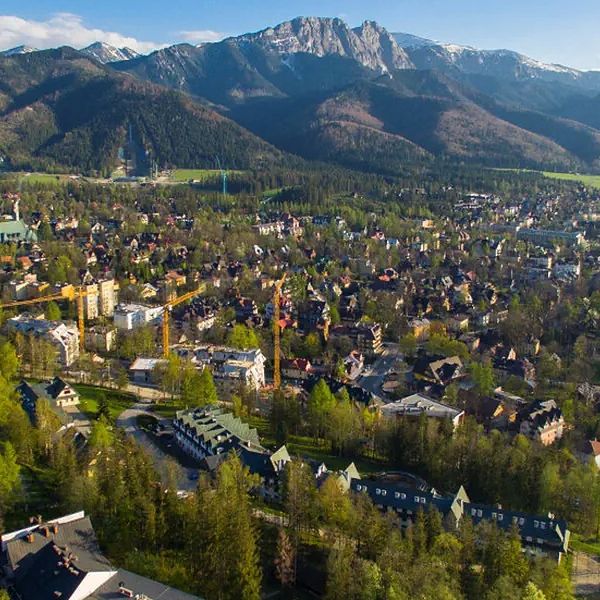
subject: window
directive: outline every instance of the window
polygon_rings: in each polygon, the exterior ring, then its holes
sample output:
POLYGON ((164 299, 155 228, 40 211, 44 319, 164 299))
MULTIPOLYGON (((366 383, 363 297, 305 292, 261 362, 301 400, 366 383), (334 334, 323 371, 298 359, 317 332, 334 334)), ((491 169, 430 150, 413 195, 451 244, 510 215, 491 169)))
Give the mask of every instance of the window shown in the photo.
POLYGON ((415 502, 418 503, 420 502, 419 497, 420 496, 415 496, 414 499, 415 502))
POLYGON ((525 519, 521 517, 520 519, 519 517, 519 525, 522 525, 520 526, 524 525, 525 519))
POLYGON ((376 488, 376 495, 380 495, 381 494, 381 490, 380 488, 376 488))
POLYGON ((492 519, 496 520, 495 519, 497 518, 497 514, 496 512, 492 512, 492 519))
POLYGON ((386 496, 387 492, 386 490, 382 490, 381 493, 382 496, 386 496))
POLYGON ((406 499, 406 495, 405 493, 401 493, 400 495, 401 499, 406 499))
POLYGON ((544 544, 544 540, 540 538, 537 538, 537 544, 541 544, 540 545, 544 544))
POLYGON ((358 491, 361 491, 362 488, 360 484, 359 483, 356 487, 357 492, 358 491))
POLYGON ((498 516, 498 521, 503 521, 503 514, 499 513, 498 516))
POLYGON ((424 504, 426 503, 426 499, 425 497, 421 497, 421 503, 424 504))
POLYGON ((534 521, 534 528, 538 528, 539 526, 539 521, 535 520, 534 521))
POLYGON ((545 522, 542 522, 540 523, 541 529, 546 529, 546 524, 545 522))
POLYGON ((400 494, 399 492, 395 492, 394 496, 397 500, 398 499, 400 498, 400 494))
POLYGON ((477 510, 477 515, 478 517, 482 517, 482 510, 480 509, 477 510))
POLYGON ((533 540, 531 536, 527 536, 526 539, 527 542, 532 542, 533 540))
POLYGON ((477 512, 477 510, 475 509, 471 509, 471 516, 476 516, 477 512))

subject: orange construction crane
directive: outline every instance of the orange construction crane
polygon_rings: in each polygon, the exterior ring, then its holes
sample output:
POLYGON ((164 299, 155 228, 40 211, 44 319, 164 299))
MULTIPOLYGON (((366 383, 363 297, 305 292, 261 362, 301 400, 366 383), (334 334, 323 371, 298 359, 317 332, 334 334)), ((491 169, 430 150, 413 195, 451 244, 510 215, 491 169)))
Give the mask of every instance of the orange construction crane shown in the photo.
POLYGON ((201 284, 197 289, 187 293, 171 301, 167 302, 164 306, 162 327, 163 347, 163 354, 164 358, 169 358, 170 334, 170 311, 175 307, 185 302, 194 298, 206 290, 206 284, 201 284))
POLYGON ((71 285, 64 286, 60 293, 44 296, 37 298, 26 300, 9 302, 0 304, 0 308, 9 308, 30 305, 55 301, 61 301, 66 300, 70 302, 76 300, 77 304, 79 339, 80 350, 84 351, 85 335, 84 308, 83 299, 90 294, 81 287, 75 287, 71 285))
POLYGON ((278 390, 281 385, 281 359, 280 336, 280 313, 281 291, 286 279, 287 274, 284 274, 282 278, 275 284, 275 289, 273 297, 273 326, 274 348, 274 390, 278 390))

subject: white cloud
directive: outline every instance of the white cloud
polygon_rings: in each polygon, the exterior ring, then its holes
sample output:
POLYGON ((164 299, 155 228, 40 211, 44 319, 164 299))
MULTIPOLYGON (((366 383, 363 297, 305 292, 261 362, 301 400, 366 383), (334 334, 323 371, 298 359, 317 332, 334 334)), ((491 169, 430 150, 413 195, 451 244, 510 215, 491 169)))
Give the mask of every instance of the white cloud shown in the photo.
POLYGON ((222 40, 225 36, 225 34, 210 30, 189 30, 185 31, 179 31, 179 37, 183 40, 193 44, 197 44, 209 42, 216 42, 222 40))
POLYGON ((87 27, 80 16, 69 13, 57 13, 45 21, 36 21, 10 15, 0 15, 0 49, 6 49, 21 45, 25 45, 40 49, 52 48, 64 45, 81 48, 97 41, 101 41, 117 47, 128 47, 142 53, 146 53, 166 45, 142 40, 115 32, 105 31, 101 29, 87 27))

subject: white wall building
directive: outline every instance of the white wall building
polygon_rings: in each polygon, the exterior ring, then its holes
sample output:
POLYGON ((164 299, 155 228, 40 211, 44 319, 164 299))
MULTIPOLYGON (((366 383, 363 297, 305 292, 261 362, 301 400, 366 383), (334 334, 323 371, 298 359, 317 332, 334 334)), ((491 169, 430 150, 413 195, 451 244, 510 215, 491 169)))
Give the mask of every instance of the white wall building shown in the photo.
POLYGON ((163 307, 151 307, 139 304, 119 304, 114 312, 114 324, 118 329, 125 330, 132 330, 148 324, 154 324, 160 322, 163 312, 163 307))

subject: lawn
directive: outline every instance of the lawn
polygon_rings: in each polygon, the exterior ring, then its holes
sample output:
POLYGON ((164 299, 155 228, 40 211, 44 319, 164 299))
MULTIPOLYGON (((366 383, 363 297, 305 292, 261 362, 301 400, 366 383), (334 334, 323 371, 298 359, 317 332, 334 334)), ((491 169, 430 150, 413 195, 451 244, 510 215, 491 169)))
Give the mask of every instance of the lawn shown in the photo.
MULTIPOLYGON (((193 180, 204 182, 210 180, 217 180, 221 175, 221 171, 217 169, 175 169, 171 175, 171 180, 178 182, 186 182, 193 180)), ((229 177, 233 174, 239 174, 244 173, 241 171, 227 171, 229 177)))
POLYGON ((100 398, 106 397, 109 405, 111 419, 115 419, 125 410, 135 403, 136 399, 134 395, 129 393, 86 385, 78 384, 74 386, 81 396, 81 402, 80 407, 83 413, 93 418, 97 414, 100 398))
POLYGON ((70 175, 58 174, 34 173, 24 173, 12 173, 18 177, 20 181, 35 184, 44 184, 61 185, 67 183, 70 179, 70 175))
MULTIPOLYGON (((331 454, 329 446, 325 442, 321 443, 311 437, 291 435, 286 445, 290 455, 324 462, 329 469, 338 470, 345 469, 353 460, 361 475, 366 475, 381 472, 389 469, 389 466, 382 462, 365 458, 352 459, 331 454)), ((257 429, 261 442, 265 447, 275 449, 276 443, 271 436, 267 418, 254 416, 247 420, 251 426, 257 429)))
POLYGON ((499 171, 510 171, 520 173, 529 173, 541 175, 545 177, 557 180, 576 182, 584 184, 586 186, 600 189, 600 175, 569 173, 546 171, 537 171, 525 169, 493 169, 499 171))
POLYGON ((600 190, 600 176, 598 175, 577 174, 571 173, 561 173, 545 171, 541 173, 546 177, 559 180, 579 182, 588 187, 599 188, 600 190))
POLYGON ((578 534, 573 534, 570 541, 570 545, 573 550, 583 552, 592 555, 600 556, 600 540, 594 538, 582 539, 578 534))

